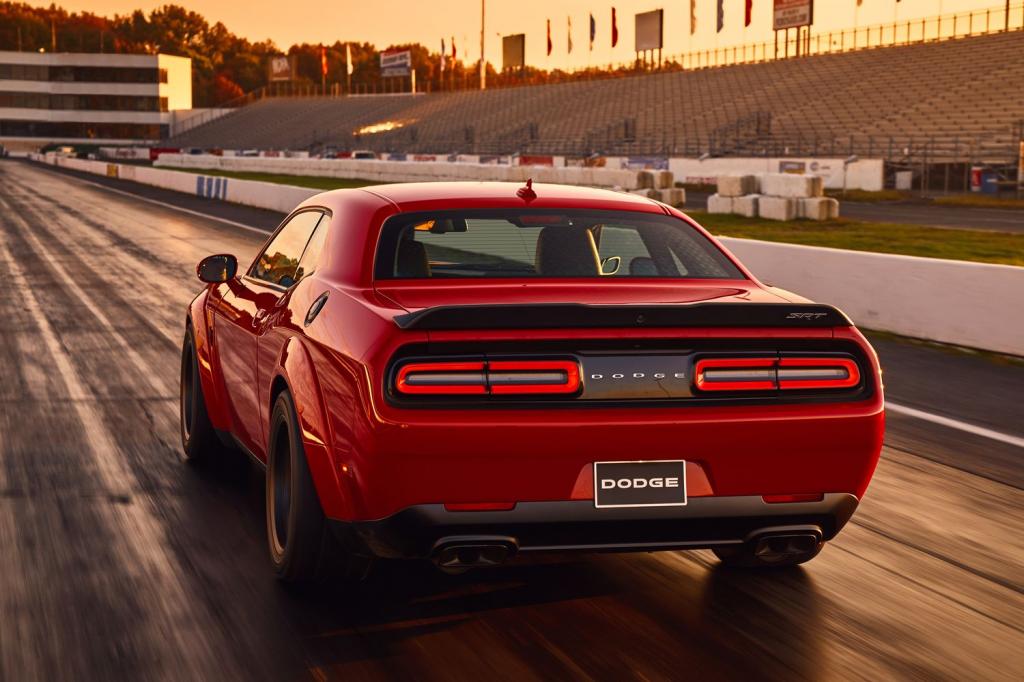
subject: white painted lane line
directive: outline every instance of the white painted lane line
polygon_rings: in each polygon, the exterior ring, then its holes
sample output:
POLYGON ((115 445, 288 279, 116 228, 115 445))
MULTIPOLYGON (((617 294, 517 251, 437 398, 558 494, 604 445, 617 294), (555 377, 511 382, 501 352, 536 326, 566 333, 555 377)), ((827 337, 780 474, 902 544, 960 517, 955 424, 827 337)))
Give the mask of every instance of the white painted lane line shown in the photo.
POLYGON ((189 209, 122 190, 84 179, 69 175, 67 177, 80 183, 88 185, 121 195, 176 211, 225 224, 259 234, 265 237, 270 236, 270 231, 264 230, 232 220, 189 209))
POLYGON ((958 420, 887 401, 885 410, 938 424, 969 433, 1019 447, 1024 449, 1024 438, 1000 432, 958 420))

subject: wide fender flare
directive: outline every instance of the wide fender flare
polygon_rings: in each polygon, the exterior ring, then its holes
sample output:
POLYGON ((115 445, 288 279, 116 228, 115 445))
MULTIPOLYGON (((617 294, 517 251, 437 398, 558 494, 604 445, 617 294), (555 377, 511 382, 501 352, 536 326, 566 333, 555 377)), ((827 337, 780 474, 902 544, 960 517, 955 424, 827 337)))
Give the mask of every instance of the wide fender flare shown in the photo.
POLYGON ((325 401, 315 367, 307 347, 299 337, 293 336, 286 343, 282 349, 278 372, 290 391, 295 406, 308 466, 325 516, 335 519, 352 519, 353 513, 351 482, 340 464, 333 458, 332 439, 325 401))
POLYGON ((213 314, 208 305, 211 288, 203 289, 190 304, 187 322, 192 329, 201 386, 209 419, 213 428, 228 433, 231 429, 231 416, 228 408, 226 388, 213 347, 213 336, 211 332, 213 314))

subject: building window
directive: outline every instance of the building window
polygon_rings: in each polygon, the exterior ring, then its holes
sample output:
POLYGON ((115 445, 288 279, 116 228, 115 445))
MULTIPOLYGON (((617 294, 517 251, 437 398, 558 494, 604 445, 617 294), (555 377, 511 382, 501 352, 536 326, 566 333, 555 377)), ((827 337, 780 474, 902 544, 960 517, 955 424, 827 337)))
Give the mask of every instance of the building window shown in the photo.
POLYGON ((59 94, 20 92, 0 92, 0 107, 60 110, 125 111, 140 112, 148 112, 167 111, 167 98, 161 98, 145 96, 117 95, 59 94))
POLYGON ((168 84, 168 70, 165 68, 159 68, 159 83, 164 84, 168 84))
POLYGON ((166 136, 167 126, 155 124, 70 122, 12 120, 0 120, 0 136, 13 137, 30 137, 88 139, 124 139, 157 140, 166 136))

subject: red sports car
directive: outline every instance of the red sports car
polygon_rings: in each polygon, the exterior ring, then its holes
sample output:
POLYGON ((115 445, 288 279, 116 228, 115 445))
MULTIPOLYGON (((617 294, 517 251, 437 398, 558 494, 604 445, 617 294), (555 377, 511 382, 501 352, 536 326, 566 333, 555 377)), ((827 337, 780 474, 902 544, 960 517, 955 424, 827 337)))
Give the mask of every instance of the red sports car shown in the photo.
POLYGON ((361 575, 374 558, 429 558, 448 571, 497 564, 522 553, 556 551, 638 551, 710 548, 728 565, 774 567, 812 559, 852 516, 877 464, 884 430, 882 384, 876 354, 843 312, 760 283, 704 229, 675 209, 634 195, 577 187, 491 183, 393 184, 328 192, 309 199, 285 220, 242 274, 233 256, 214 255, 199 263, 198 276, 208 284, 188 309, 181 370, 181 441, 189 458, 210 457, 226 446, 237 447, 265 466, 269 556, 280 579, 301 580, 332 570, 361 575))

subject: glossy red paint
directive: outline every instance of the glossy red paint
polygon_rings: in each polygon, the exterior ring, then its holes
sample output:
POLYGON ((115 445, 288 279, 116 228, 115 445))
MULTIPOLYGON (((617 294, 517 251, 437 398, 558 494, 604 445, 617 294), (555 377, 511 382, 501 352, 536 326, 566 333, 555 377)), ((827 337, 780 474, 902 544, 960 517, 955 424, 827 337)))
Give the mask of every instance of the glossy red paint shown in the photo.
MULTIPOLYGON (((884 431, 884 410, 877 356, 856 328, 639 328, 475 330, 426 331, 398 328, 393 317, 437 305, 576 302, 595 304, 689 304, 703 302, 803 303, 804 298, 761 284, 731 256, 744 278, 712 281, 661 280, 620 282, 530 279, 475 282, 373 281, 373 261, 381 224, 395 213, 435 209, 522 207, 516 185, 494 183, 428 183, 333 191, 315 196, 299 208, 320 208, 329 213, 330 228, 317 271, 286 291, 266 286, 242 275, 226 283, 208 286, 190 307, 204 392, 214 427, 234 435, 257 459, 265 459, 269 414, 276 390, 286 386, 295 399, 310 466, 324 512, 334 520, 375 520, 417 504, 482 505, 593 498, 593 461, 686 459, 689 496, 785 496, 843 492, 862 497, 876 465, 884 431), (867 398, 775 404, 721 404, 682 408, 630 405, 542 408, 503 405, 405 408, 388 398, 394 378, 389 372, 396 353, 411 347, 437 349, 455 343, 529 345, 554 340, 628 344, 657 341, 701 344, 842 340, 863 354, 865 377, 876 389, 867 398), (303 323, 310 306, 324 292, 330 295, 322 312, 307 326, 303 323)), ((636 196, 584 188, 536 185, 530 208, 637 211, 675 216, 714 241, 704 230, 678 211, 636 196)))

